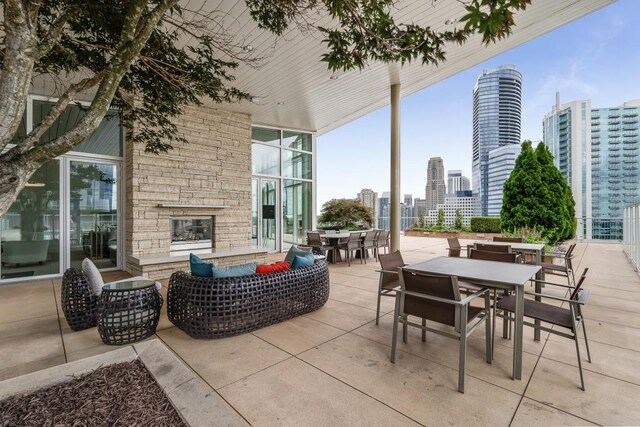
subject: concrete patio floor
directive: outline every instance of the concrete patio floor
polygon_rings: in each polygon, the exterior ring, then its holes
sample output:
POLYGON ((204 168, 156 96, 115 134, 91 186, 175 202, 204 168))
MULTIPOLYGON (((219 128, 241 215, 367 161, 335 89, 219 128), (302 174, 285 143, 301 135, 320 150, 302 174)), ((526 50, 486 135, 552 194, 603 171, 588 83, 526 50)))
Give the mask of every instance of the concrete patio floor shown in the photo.
MULTIPOLYGON (((484 361, 484 331, 477 330, 469 341, 466 394, 457 393, 457 342, 431 333, 424 344, 418 330, 410 329, 408 344, 399 343, 396 364, 389 363, 393 298, 383 298, 380 326, 375 326, 375 317, 378 264, 371 258, 367 264, 330 265, 331 295, 325 307, 302 317, 236 337, 214 340, 194 340, 172 325, 166 317, 166 298, 157 336, 252 425, 484 425, 530 425, 640 424, 640 284, 640 278, 627 261, 619 244, 579 243, 576 250, 576 272, 590 268, 585 287, 591 291, 585 312, 593 363, 587 363, 583 344, 586 391, 581 391, 573 341, 543 333, 541 342, 534 342, 532 329, 525 329, 522 381, 511 380, 511 342, 496 335, 496 357, 492 366, 484 361)), ((2 380, 115 349, 101 343, 96 327, 75 333, 68 328, 59 305, 60 278, 0 286, 0 380, 2 380)), ((446 239, 402 237, 401 246, 405 262, 412 263, 446 254, 446 239)), ((106 281, 126 277, 126 272, 104 274, 106 281)))

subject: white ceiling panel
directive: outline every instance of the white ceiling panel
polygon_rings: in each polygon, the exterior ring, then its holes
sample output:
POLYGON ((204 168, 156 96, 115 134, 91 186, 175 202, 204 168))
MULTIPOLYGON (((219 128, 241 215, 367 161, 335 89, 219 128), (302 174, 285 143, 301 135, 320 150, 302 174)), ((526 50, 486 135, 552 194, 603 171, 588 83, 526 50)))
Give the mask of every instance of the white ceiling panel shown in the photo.
MULTIPOLYGON (((264 97, 258 101, 221 105, 221 108, 250 113, 254 123, 315 131, 322 134, 356 119, 389 103, 389 85, 392 80, 400 80, 402 97, 418 91, 609 4, 616 0, 534 0, 527 10, 517 14, 515 31, 507 40, 487 46, 482 45, 480 37, 474 37, 462 46, 452 45, 448 47, 447 61, 439 66, 423 66, 418 62, 399 67, 394 65, 372 64, 366 69, 337 73, 338 79, 332 80, 326 64, 319 59, 326 50, 320 33, 293 28, 280 38, 258 28, 250 16, 243 1, 231 0, 214 1, 188 0, 187 7, 221 11, 224 24, 235 36, 237 40, 252 46, 256 55, 264 58, 259 68, 242 65, 237 69, 235 85, 255 96, 264 97)), ((413 22, 431 26, 436 29, 444 29, 447 19, 461 17, 464 13, 463 5, 458 0, 400 0, 394 15, 399 22, 413 22)), ((331 22, 327 17, 316 16, 322 24, 327 25, 331 22)))

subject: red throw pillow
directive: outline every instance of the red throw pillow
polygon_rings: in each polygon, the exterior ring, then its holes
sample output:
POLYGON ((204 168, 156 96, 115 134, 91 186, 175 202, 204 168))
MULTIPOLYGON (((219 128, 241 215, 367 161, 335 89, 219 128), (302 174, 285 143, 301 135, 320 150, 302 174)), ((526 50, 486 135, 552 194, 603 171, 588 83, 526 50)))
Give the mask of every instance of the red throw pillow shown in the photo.
POLYGON ((290 267, 290 263, 285 261, 281 261, 274 264, 270 264, 258 265, 256 267, 256 274, 267 274, 275 272, 284 271, 288 270, 290 267))

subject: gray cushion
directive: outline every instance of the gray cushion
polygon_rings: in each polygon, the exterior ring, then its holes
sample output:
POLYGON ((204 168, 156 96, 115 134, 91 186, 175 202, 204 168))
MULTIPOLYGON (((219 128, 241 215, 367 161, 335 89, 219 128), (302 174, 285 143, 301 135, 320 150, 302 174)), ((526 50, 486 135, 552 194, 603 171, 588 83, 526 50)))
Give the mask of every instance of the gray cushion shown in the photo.
POLYGON ((86 277, 93 290, 94 294, 99 295, 101 294, 104 283, 103 279, 100 273, 95 265, 89 258, 85 258, 82 262, 82 270, 86 277))
POLYGON ((295 259, 295 256, 301 256, 303 257, 312 251, 311 247, 306 248, 302 248, 296 245, 292 245, 289 250, 285 258, 285 261, 289 262, 291 265, 295 259))
POLYGON ((214 265, 212 268, 212 273, 214 278, 221 278, 236 277, 247 276, 255 274, 256 270, 256 263, 247 263, 247 264, 228 266, 215 267, 214 265))

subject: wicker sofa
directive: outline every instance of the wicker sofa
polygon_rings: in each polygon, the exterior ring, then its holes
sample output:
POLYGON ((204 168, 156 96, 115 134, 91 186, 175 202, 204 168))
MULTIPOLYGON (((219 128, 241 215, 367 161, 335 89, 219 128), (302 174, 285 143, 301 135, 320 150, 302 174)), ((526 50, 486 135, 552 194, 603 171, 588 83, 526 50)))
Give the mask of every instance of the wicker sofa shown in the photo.
POLYGON ((329 273, 327 263, 323 260, 317 260, 312 266, 269 274, 227 278, 198 277, 182 271, 173 273, 170 279, 167 298, 168 316, 172 323, 194 338, 217 338, 238 335, 280 322, 316 310, 325 304, 329 295, 329 273))

